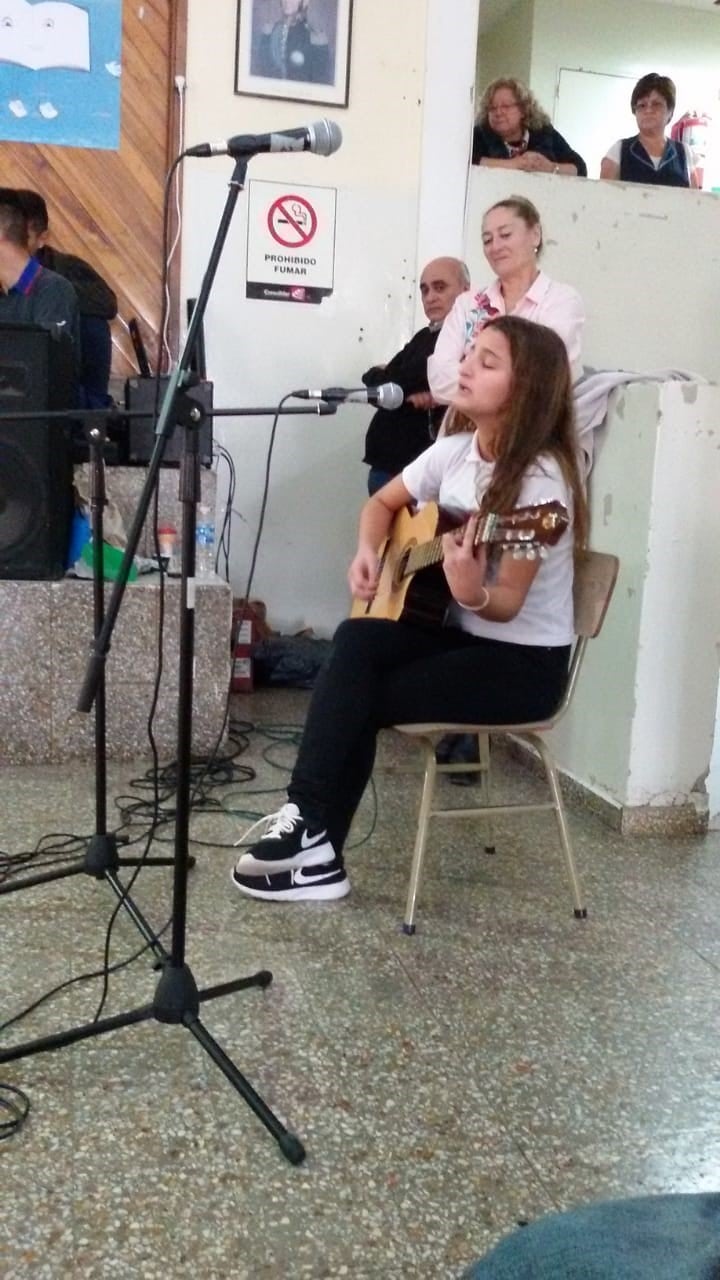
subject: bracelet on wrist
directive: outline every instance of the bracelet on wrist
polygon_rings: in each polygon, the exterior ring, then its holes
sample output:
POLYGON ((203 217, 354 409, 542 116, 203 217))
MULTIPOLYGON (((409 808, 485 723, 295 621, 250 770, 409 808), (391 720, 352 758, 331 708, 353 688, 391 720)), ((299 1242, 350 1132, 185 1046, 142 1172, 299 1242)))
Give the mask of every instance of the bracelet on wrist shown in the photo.
POLYGON ((468 604, 456 599, 456 603, 461 607, 468 610, 468 611, 478 613, 485 609, 489 603, 490 595, 488 588, 484 586, 480 589, 484 592, 484 598, 480 603, 468 604))

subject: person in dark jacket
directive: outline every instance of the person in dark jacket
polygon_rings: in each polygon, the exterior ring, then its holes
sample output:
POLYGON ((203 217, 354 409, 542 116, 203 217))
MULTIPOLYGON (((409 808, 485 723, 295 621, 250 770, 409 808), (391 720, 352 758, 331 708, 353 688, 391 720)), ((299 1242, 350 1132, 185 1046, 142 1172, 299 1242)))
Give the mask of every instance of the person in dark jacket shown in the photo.
POLYGON ((80 381, 85 408, 105 408, 110 401, 108 390, 111 366, 112 344, 109 322, 117 315, 117 299, 114 292, 99 273, 88 262, 77 256, 61 252, 48 244, 49 222, 46 202, 39 193, 28 189, 17 189, 16 194, 27 221, 29 251, 43 267, 63 277, 74 287, 80 313, 81 359, 80 381))
POLYGON ((472 163, 485 166, 587 177, 587 167, 581 156, 572 149, 562 135, 556 130, 530 90, 515 78, 505 77, 492 81, 483 92, 473 136, 472 163))
POLYGON ((458 296, 469 288, 469 273, 464 263, 452 256, 432 260, 423 270, 420 281, 420 294, 428 325, 419 330, 388 364, 371 366, 361 378, 366 386, 375 387, 389 381, 400 385, 405 397, 402 406, 395 410, 378 409, 372 419, 366 435, 364 461, 369 465, 368 490, 371 496, 432 443, 446 408, 434 401, 428 386, 427 362, 434 349, 442 324, 458 296))
POLYGON ((59 340, 67 338, 72 344, 71 351, 76 375, 79 370, 81 345, 78 307, 76 295, 70 284, 56 273, 41 266, 31 255, 28 245, 27 220, 12 188, 0 188, 0 324, 36 324, 51 331, 59 340))

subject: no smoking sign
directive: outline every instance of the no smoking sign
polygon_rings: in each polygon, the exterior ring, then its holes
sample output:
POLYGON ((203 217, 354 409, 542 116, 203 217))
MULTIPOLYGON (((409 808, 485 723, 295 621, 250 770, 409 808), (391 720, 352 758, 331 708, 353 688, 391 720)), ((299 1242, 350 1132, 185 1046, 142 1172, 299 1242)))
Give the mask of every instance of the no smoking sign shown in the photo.
POLYGON ((336 199, 336 189, 316 187, 299 187, 253 180, 249 183, 248 206, 247 297, 298 302, 318 302, 333 291, 336 199))
POLYGON ((300 248, 310 243, 317 229, 317 216, 313 207, 306 199, 298 195, 285 195, 274 201, 268 214, 268 225, 272 238, 285 247, 292 248, 300 248))

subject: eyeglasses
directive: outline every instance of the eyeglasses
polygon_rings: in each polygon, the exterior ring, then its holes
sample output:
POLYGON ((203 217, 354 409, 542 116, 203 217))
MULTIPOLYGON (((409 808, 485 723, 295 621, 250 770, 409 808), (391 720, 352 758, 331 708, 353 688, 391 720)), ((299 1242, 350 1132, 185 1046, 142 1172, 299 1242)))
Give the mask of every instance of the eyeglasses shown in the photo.
POLYGON ((489 106, 488 111, 489 115, 494 114, 505 113, 516 109, 520 109, 520 104, 516 102, 495 104, 489 106))
POLYGON ((668 109, 667 104, 664 99, 658 98, 654 99, 644 99, 636 102, 634 112, 643 111, 664 111, 668 109))

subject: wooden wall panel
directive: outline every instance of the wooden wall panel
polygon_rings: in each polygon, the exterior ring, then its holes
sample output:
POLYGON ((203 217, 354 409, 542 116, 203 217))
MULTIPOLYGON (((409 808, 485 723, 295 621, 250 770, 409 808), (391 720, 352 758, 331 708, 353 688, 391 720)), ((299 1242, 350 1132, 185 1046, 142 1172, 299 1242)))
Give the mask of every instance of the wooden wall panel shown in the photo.
MULTIPOLYGON (((124 0, 121 96, 121 132, 119 152, 0 142, 0 185, 35 188, 47 199, 53 246, 80 255, 93 264, 117 292, 121 318, 137 317, 154 368, 157 360, 162 302, 162 207, 165 174, 178 146, 179 97, 175 88, 175 76, 185 72, 187 0, 124 0)), ((120 320, 113 323, 113 373, 124 378, 135 369, 131 343, 120 320)), ((171 341, 177 333, 179 263, 171 274, 171 341)), ((171 222, 170 244, 175 231, 171 222)))

